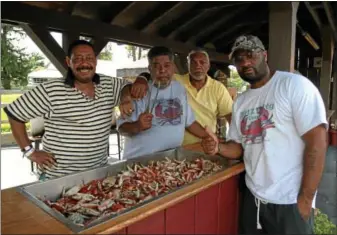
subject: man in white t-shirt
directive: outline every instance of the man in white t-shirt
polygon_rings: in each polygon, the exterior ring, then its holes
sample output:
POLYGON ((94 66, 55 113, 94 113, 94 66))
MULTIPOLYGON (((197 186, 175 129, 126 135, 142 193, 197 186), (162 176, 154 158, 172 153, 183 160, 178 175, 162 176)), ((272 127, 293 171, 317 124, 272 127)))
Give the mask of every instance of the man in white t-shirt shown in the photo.
POLYGON ((117 126, 119 131, 126 136, 123 157, 127 159, 134 158, 156 152, 174 148, 181 146, 184 138, 185 129, 196 137, 201 138, 208 136, 207 132, 195 119, 194 113, 187 101, 187 96, 185 88, 177 81, 172 81, 174 70, 174 62, 173 64, 174 55, 172 51, 165 47, 152 47, 148 53, 149 68, 153 82, 150 81, 148 94, 142 100, 134 101, 135 110, 130 117, 126 119, 120 118, 117 121, 117 126))
POLYGON ((204 139, 202 144, 207 154, 220 154, 225 157, 235 159, 243 156, 246 172, 246 184, 248 189, 244 199, 242 225, 245 234, 259 233, 261 228, 266 234, 313 234, 313 210, 316 192, 322 175, 327 145, 326 138, 326 132, 327 124, 325 107, 318 89, 306 78, 297 74, 279 71, 271 71, 267 63, 267 53, 261 41, 256 36, 248 35, 237 38, 232 49, 230 56, 241 78, 251 84, 251 89, 238 96, 233 106, 233 114, 228 136, 227 142, 223 144, 217 143, 215 138, 204 139))

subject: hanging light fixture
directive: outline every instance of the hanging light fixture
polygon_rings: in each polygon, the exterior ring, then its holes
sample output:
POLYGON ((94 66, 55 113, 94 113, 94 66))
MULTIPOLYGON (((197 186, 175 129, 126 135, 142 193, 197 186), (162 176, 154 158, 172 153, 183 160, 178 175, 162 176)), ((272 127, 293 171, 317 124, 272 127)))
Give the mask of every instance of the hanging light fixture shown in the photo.
POLYGON ((301 34, 308 42, 315 50, 319 50, 320 48, 318 44, 317 43, 308 32, 304 31, 300 25, 299 25, 297 21, 297 26, 299 29, 301 33, 301 34))

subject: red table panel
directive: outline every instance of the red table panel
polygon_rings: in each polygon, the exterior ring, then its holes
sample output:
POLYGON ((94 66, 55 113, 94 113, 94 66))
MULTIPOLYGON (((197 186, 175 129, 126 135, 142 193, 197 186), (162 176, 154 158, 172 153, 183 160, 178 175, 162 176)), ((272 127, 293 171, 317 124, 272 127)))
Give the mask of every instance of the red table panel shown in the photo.
POLYGON ((122 235, 127 234, 126 229, 127 231, 127 228, 123 228, 125 229, 122 229, 112 234, 117 234, 115 235, 119 234, 122 235))
POLYGON ((165 215, 165 211, 161 211, 157 213, 148 217, 143 220, 140 221, 133 224, 127 228, 127 234, 165 234, 165 220, 164 222, 165 215))
POLYGON ((195 224, 195 234, 216 234, 218 231, 218 202, 219 188, 219 184, 211 187, 200 193, 196 195, 195 224))
POLYGON ((166 210, 166 234, 194 234, 195 220, 195 197, 193 197, 185 200, 171 207, 166 210))
POLYGON ((237 176, 232 178, 225 181, 220 184, 219 197, 218 206, 219 204, 219 214, 218 219, 219 227, 218 234, 237 234, 238 232, 237 228, 238 224, 237 222, 238 220, 238 180, 237 176))

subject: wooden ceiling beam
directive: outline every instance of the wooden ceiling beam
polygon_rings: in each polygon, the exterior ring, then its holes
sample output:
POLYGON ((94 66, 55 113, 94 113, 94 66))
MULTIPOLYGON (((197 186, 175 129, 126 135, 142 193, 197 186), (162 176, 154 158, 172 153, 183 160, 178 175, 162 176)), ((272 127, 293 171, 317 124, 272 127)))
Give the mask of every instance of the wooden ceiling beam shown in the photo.
POLYGON ((196 41, 198 45, 202 44, 202 45, 208 42, 217 34, 219 29, 225 30, 223 27, 227 22, 239 14, 243 12, 248 9, 251 4, 252 3, 245 3, 247 4, 243 5, 221 17, 217 17, 217 20, 215 20, 207 27, 201 30, 196 31, 196 30, 190 33, 190 36, 187 41, 194 43, 196 43, 196 41))
POLYGON ((184 2, 172 2, 168 1, 170 2, 160 2, 158 6, 154 8, 151 12, 148 12, 146 16, 138 21, 134 27, 134 28, 139 30, 144 31, 153 24, 157 21, 163 17, 173 9, 182 4, 184 2))
MULTIPOLYGON (((233 44, 237 37, 241 36, 239 35, 250 34, 261 28, 264 24, 255 24, 254 26, 250 27, 246 27, 245 30, 241 30, 238 32, 233 33, 220 39, 218 39, 218 42, 222 41, 224 43, 220 43, 216 45, 220 52, 221 51, 226 51, 227 54, 227 52, 226 50, 228 46, 233 44)), ((260 39, 262 40, 261 37, 260 39)), ((264 41, 263 43, 265 43, 264 41)))
POLYGON ((246 34, 249 30, 246 30, 253 27, 254 30, 255 26, 254 28, 255 24, 257 28, 260 28, 262 24, 268 23, 268 21, 266 19, 265 21, 251 22, 247 22, 238 24, 234 26, 228 30, 223 32, 223 33, 218 34, 218 36, 214 37, 214 38, 211 42, 215 43, 213 44, 218 44, 216 43, 227 35, 229 35, 234 32, 240 29, 242 34, 246 34), (241 29, 244 28, 244 30, 241 29), (242 33, 243 32, 245 33, 242 33))
MULTIPOLYGON (((206 2, 201 2, 198 8, 201 10, 209 11, 218 10, 223 8, 226 8, 234 6, 238 6, 243 4, 247 4, 248 3, 244 1, 242 2, 231 2, 223 1, 225 2, 217 1, 204 1, 206 2)), ((223 9, 225 10, 227 9, 223 9)))
POLYGON ((60 72, 63 75, 65 75, 67 71, 67 66, 65 62, 66 53, 64 51, 61 47, 56 41, 47 29, 48 28, 40 27, 35 25, 33 26, 29 26, 31 25, 21 23, 20 25, 27 34, 34 42, 45 55, 60 72))
MULTIPOLYGON (((181 53, 188 53, 190 50, 195 49, 195 45, 167 39, 156 35, 143 33, 139 31, 105 23, 96 20, 88 19, 77 16, 72 16, 51 10, 43 9, 18 2, 2 2, 2 20, 9 22, 20 22, 47 28, 49 30, 53 30, 62 31, 77 30, 80 34, 94 37, 97 36, 105 38, 112 41, 135 44, 140 46, 149 47, 157 45, 165 46, 171 48, 174 52, 181 53)), ((211 60, 225 62, 228 60, 228 56, 214 51, 208 50, 211 60)))
POLYGON ((159 35, 166 37, 171 39, 175 37, 178 32, 192 23, 196 20, 204 16, 206 13, 205 11, 201 11, 198 7, 199 3, 195 3, 196 5, 189 10, 184 14, 181 14, 178 18, 174 20, 158 31, 159 35))
POLYGON ((131 2, 133 1, 125 2, 123 2, 115 1, 111 2, 110 6, 105 8, 101 8, 99 11, 101 16, 100 17, 103 22, 113 24, 115 19, 119 16, 125 12, 137 3, 138 2, 131 2))
POLYGON ((304 2, 305 5, 308 10, 314 21, 318 27, 319 31, 321 31, 322 25, 320 18, 315 9, 311 6, 310 2, 306 2, 308 1, 304 2))

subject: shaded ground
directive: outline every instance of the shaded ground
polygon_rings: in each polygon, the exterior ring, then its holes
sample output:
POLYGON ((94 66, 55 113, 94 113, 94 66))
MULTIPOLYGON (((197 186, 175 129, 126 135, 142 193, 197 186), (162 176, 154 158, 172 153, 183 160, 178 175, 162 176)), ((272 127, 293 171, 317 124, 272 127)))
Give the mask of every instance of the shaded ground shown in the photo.
POLYGON ((327 153, 324 172, 318 191, 316 203, 316 207, 320 209, 323 213, 327 214, 330 220, 337 226, 337 147, 330 146, 327 153))

